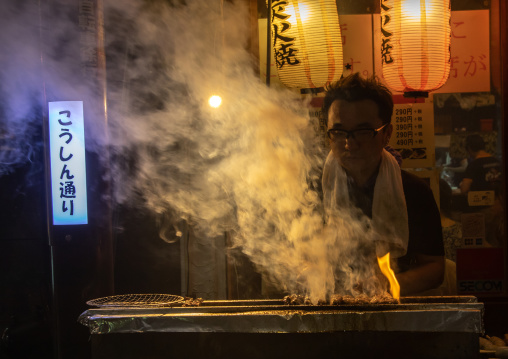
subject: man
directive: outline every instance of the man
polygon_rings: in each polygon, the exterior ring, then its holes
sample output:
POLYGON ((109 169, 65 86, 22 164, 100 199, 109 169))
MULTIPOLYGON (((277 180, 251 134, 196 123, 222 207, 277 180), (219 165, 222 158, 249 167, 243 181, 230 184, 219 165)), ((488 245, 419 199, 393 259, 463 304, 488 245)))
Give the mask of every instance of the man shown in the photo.
POLYGON ((473 159, 473 160, 467 167, 462 181, 460 184, 461 193, 466 193, 470 191, 486 191, 490 190, 498 192, 501 182, 501 165, 499 161, 485 150, 485 143, 482 137, 477 134, 467 136, 465 143, 466 150, 473 159))
POLYGON ((494 193, 493 198, 493 202, 488 205, 484 205, 480 206, 476 205, 467 207, 466 212, 475 212, 483 214, 486 240, 491 245, 495 247, 501 247, 503 242, 504 212, 501 199, 502 193, 501 164, 498 159, 493 156, 485 150, 485 143, 482 137, 478 134, 474 134, 466 137, 465 146, 468 153, 473 159, 467 167, 462 180, 459 186, 461 193, 466 194, 471 191, 491 191, 494 193))
POLYGON ((374 78, 364 79, 357 73, 327 87, 323 107, 323 114, 327 120, 328 134, 331 150, 326 162, 323 174, 323 190, 326 206, 340 206, 347 202, 351 205, 360 209, 364 215, 372 219, 373 226, 383 237, 388 244, 393 257, 397 257, 398 268, 396 276, 401 288, 401 295, 411 295, 439 286, 443 281, 445 263, 439 210, 430 189, 421 179, 400 169, 393 156, 385 150, 393 130, 391 119, 393 108, 393 102, 390 91, 374 78), (345 179, 340 185, 341 176, 345 179))

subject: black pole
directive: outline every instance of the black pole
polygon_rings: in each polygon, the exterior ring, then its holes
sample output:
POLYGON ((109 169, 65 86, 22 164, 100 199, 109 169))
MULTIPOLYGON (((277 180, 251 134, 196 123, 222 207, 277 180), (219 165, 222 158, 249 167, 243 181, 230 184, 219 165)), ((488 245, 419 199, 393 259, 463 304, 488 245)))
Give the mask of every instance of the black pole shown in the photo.
POLYGON ((267 0, 267 46, 266 51, 267 49, 266 60, 266 84, 269 88, 270 84, 270 80, 271 52, 271 22, 272 4, 272 0, 267 0))
POLYGON ((103 0, 94 0, 83 2, 76 0, 50 0, 39 2, 41 47, 41 58, 43 77, 44 99, 44 120, 45 148, 49 147, 48 114, 48 103, 54 101, 83 101, 84 128, 86 143, 86 175, 87 190, 88 224, 75 225, 54 225, 52 217, 52 199, 49 151, 45 153, 47 212, 47 227, 51 258, 52 286, 52 310, 54 345, 55 359, 87 359, 92 356, 89 330, 77 321, 80 314, 88 308, 86 301, 97 298, 112 295, 114 291, 114 268, 112 218, 112 206, 110 202, 110 176, 106 153, 93 150, 93 134, 97 131, 107 132, 106 79, 106 68, 104 50, 103 15, 103 0), (65 83, 52 74, 53 59, 57 57, 56 50, 63 60, 58 64, 74 76, 65 83), (57 12, 69 20, 64 34, 58 26, 51 26, 57 12), (68 94, 63 87, 80 84, 89 91, 78 91, 68 94), (91 34, 95 38, 94 42, 86 41, 91 34))

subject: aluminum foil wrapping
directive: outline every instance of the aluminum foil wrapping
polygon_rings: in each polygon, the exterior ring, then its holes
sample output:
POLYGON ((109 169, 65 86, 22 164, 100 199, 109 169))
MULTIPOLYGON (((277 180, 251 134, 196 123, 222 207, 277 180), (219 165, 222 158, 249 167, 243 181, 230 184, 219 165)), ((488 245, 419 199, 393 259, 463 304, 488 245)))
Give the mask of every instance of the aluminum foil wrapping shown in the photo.
POLYGON ((336 306, 292 306, 282 305, 280 301, 223 301, 219 302, 205 301, 202 306, 194 307, 147 308, 139 307, 123 307, 90 309, 82 313, 78 321, 89 328, 91 334, 151 332, 219 332, 242 333, 308 333, 350 331, 446 332, 471 333, 483 333, 483 304, 472 300, 447 301, 443 300, 425 302, 391 304, 336 306))

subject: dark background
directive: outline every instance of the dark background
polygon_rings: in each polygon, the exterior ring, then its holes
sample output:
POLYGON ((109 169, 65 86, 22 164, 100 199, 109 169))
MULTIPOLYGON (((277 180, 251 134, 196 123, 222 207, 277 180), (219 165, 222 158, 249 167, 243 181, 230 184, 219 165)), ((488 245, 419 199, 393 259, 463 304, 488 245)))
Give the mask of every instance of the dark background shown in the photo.
MULTIPOLYGON (((0 71, 0 152, 17 157, 21 152, 23 160, 11 165, 0 162, 0 358, 54 358, 58 335, 63 327, 55 328, 55 316, 59 315, 69 322, 67 330, 77 332, 78 341, 69 340, 74 347, 62 349, 67 353, 75 351, 73 358, 89 358, 88 329, 75 322, 87 305, 82 301, 78 306, 67 296, 79 292, 78 299, 94 299, 93 294, 102 292, 90 289, 101 274, 97 267, 95 235, 82 237, 78 231, 69 243, 52 243, 57 250, 50 245, 51 226, 48 221, 44 156, 44 140, 45 96, 42 76, 39 92, 33 93, 34 103, 31 118, 25 119, 32 124, 28 141, 14 137, 5 126, 5 105, 2 101, 3 94, 10 90, 2 85, 0 71), (70 292, 58 292, 59 299, 57 308, 54 299, 54 274, 53 268, 62 276, 62 283, 69 283, 70 292), (84 237, 84 242, 79 242, 84 237)), ((111 228, 102 230, 100 234, 111 240, 111 252, 114 294, 143 293, 162 293, 181 294, 180 271, 180 243, 168 244, 159 237, 156 215, 144 209, 141 198, 124 205, 113 205, 108 213, 111 228)), ((485 323, 487 335, 503 336, 505 329, 502 324, 508 322, 508 302, 506 298, 479 298, 486 302, 485 323)), ((123 86, 121 65, 112 54, 127 46, 127 40, 110 44, 116 48, 107 57, 108 87, 123 86)), ((379 12, 379 2, 371 0, 337 0, 339 11, 346 14, 379 12)), ((26 23, 35 38, 39 37, 38 0, 17 0, 18 11, 34 10, 34 20, 26 23)), ((480 0, 453 0, 451 10, 467 10, 489 8, 491 2, 480 0)), ((123 26, 128 34, 129 24, 123 23, 121 17, 106 17, 105 30, 107 36, 108 28, 123 26)), ((157 107, 157 97, 152 94, 138 94, 141 106, 157 107)), ((258 17, 266 17, 265 0, 258 0, 258 17)), ((87 153, 89 166, 94 166, 96 171, 101 171, 100 162, 87 153)), ((91 208, 98 208, 103 202, 96 192, 96 197, 91 199, 91 208)), ((112 158, 113 161, 135 161, 135 154, 122 158, 112 158)), ((9 55, 3 51, 0 55, 0 68, 9 55)), ((131 49, 131 56, 135 59, 137 49, 131 49)), ((33 58, 35 69, 41 58, 33 58)), ((66 1, 70 4, 78 3, 70 0, 66 1)), ((10 0, 0 0, 4 3, 10 0)))

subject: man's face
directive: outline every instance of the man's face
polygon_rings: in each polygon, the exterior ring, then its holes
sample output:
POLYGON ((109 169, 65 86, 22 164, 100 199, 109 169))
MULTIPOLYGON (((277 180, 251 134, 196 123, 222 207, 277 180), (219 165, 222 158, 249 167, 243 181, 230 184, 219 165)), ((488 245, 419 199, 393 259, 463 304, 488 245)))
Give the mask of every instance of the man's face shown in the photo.
MULTIPOLYGON (((371 175, 377 168, 380 162, 382 150, 387 144, 390 138, 392 131, 392 125, 390 123, 371 138, 363 136, 356 136, 356 140, 351 133, 348 139, 330 140, 331 148, 334 156, 338 159, 342 166, 354 174, 363 175, 371 175)), ((341 100, 335 100, 330 107, 328 115, 328 129, 336 129, 349 131, 363 129, 377 129, 384 125, 378 115, 378 106, 373 100, 364 100, 352 102, 341 100)))

